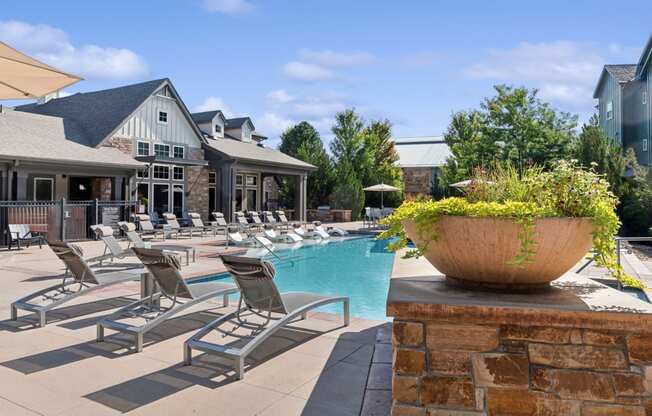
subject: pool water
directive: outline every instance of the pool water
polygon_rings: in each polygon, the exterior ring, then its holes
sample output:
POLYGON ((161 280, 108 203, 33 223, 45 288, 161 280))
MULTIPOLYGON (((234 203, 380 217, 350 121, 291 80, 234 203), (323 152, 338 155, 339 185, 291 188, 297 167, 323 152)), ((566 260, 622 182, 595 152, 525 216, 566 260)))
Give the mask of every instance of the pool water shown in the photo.
MULTIPOLYGON (((334 239, 325 244, 308 244, 295 249, 282 249, 274 251, 280 259, 268 254, 264 258, 274 264, 277 272, 275 280, 280 292, 291 291, 303 291, 324 294, 350 296, 350 312, 352 316, 381 320, 387 320, 385 310, 394 253, 387 250, 388 241, 367 237, 359 238, 353 237, 344 239, 334 239)), ((341 304, 325 305, 318 310, 342 314, 341 304)), ((223 274, 220 278, 226 278, 223 274)))

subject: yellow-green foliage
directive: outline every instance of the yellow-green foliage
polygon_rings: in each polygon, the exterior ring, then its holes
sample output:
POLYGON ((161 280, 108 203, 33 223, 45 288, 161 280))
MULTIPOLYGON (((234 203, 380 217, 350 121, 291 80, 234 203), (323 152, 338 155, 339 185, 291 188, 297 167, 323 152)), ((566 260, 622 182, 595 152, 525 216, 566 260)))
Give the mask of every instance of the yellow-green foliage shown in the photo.
POLYGON ((379 238, 387 238, 398 235, 398 240, 389 246, 394 251, 407 245, 407 237, 401 223, 406 219, 414 220, 421 238, 426 241, 425 245, 409 252, 408 256, 420 255, 427 247, 428 242, 437 240, 435 225, 442 215, 459 216, 512 218, 524 227, 519 236, 521 243, 520 250, 510 264, 517 267, 530 261, 536 252, 534 220, 538 218, 557 217, 591 217, 594 226, 593 246, 597 253, 597 263, 607 268, 623 285, 642 288, 643 283, 626 274, 616 262, 614 237, 620 226, 615 210, 617 200, 608 188, 608 183, 593 171, 581 169, 574 161, 560 161, 548 172, 535 167, 527 169, 519 175, 511 166, 495 168, 491 173, 478 173, 466 191, 465 198, 448 198, 437 201, 406 201, 389 217, 382 222, 390 227, 381 234, 379 238))

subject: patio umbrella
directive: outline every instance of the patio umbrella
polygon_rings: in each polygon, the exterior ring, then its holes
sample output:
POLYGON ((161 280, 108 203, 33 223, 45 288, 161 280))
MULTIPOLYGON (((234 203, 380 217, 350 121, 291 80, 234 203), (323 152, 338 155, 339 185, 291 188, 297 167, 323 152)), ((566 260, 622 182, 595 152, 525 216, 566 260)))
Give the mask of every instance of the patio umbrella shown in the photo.
POLYGON ((450 187, 459 188, 465 188, 472 184, 473 182, 480 183, 485 183, 491 185, 495 184, 491 181, 487 181, 476 179, 469 179, 458 182, 449 185, 450 187))
POLYGON ((20 99, 41 97, 64 88, 77 82, 83 78, 61 71, 38 61, 12 48, 4 43, 0 42, 0 99, 20 99))
POLYGON ((386 192, 391 192, 400 191, 400 189, 396 187, 382 183, 363 188, 364 191, 379 192, 381 193, 381 209, 384 208, 383 201, 383 193, 386 192))

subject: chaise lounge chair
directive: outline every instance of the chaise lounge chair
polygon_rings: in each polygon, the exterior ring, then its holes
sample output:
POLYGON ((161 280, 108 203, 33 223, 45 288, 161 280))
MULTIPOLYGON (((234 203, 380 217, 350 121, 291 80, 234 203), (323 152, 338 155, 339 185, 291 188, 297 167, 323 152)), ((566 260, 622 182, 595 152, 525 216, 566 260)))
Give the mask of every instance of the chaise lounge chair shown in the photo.
POLYGON ((111 262, 117 258, 120 259, 136 256, 130 249, 122 247, 114 236, 113 233, 114 231, 112 227, 101 224, 97 224, 90 227, 99 239, 104 242, 105 246, 103 255, 91 259, 87 259, 88 262, 94 261, 98 261, 101 266, 103 261, 109 259, 111 262))
POLYGON ((192 350, 195 349, 206 353, 215 354, 233 360, 237 378, 244 379, 245 359, 255 348, 281 328, 293 321, 298 317, 306 318, 306 312, 329 303, 343 302, 344 327, 349 325, 349 298, 344 296, 330 296, 304 292, 292 292, 280 293, 274 282, 275 271, 272 264, 263 259, 223 255, 221 259, 240 290, 240 298, 237 310, 221 317, 208 324, 186 341, 184 345, 184 362, 188 365, 192 365, 192 350), (245 345, 240 347, 221 345, 201 340, 210 332, 218 329, 220 325, 228 322, 234 318, 237 324, 246 328, 254 327, 245 345), (242 318, 243 312, 249 312, 265 319, 261 324, 255 324, 242 318))
POLYGON ((324 233, 328 234, 330 236, 343 236, 348 235, 348 232, 344 230, 337 227, 331 226, 325 229, 323 225, 319 222, 315 222, 314 225, 315 225, 314 229, 315 231, 320 233, 320 235, 324 235, 324 233))
POLYGON ((227 238, 229 242, 237 246, 243 246, 264 247, 270 250, 274 250, 274 244, 269 240, 265 237, 261 236, 251 236, 243 237, 239 231, 228 232, 227 238))
POLYGON ((200 231, 202 238, 206 232, 214 232, 214 227, 205 225, 203 222, 199 213, 189 212, 188 215, 191 221, 192 225, 192 230, 200 231))
POLYGON ((8 224, 9 243, 8 248, 10 251, 14 245, 20 250, 21 248, 21 244, 25 244, 28 248, 32 243, 37 243, 41 249, 44 242, 44 238, 40 233, 32 231, 28 224, 8 224))
POLYGON ((286 216, 284 211, 280 210, 278 210, 277 209, 276 214, 278 218, 278 223, 284 227, 288 228, 289 229, 291 225, 286 216))
POLYGON ((222 231, 224 233, 225 239, 227 234, 228 229, 228 225, 222 212, 213 212, 212 215, 214 219, 214 220, 211 224, 213 228, 214 235, 218 235, 217 234, 218 231, 222 231))
POLYGON ((144 334, 181 312, 199 303, 221 296, 223 297, 224 306, 228 306, 228 296, 237 292, 237 287, 230 283, 224 283, 213 281, 204 281, 200 278, 195 282, 183 278, 179 272, 180 266, 177 258, 170 253, 159 249, 133 248, 135 252, 159 286, 160 291, 123 307, 97 323, 97 342, 103 341, 105 328, 125 333, 133 334, 135 338, 135 348, 137 352, 142 351, 144 334), (140 326, 124 322, 120 320, 138 318, 144 319, 145 323, 140 326), (162 306, 161 301, 167 299, 169 306, 162 306))
POLYGON ((252 222, 251 226, 258 229, 258 230, 262 230, 263 228, 263 223, 259 215, 256 211, 250 211, 249 214, 250 219, 251 217, 252 222))
POLYGON ((196 249, 190 246, 178 245, 158 244, 152 245, 150 242, 142 240, 139 234, 135 230, 135 224, 122 221, 117 223, 120 228, 126 235, 130 246, 132 245, 138 248, 155 248, 180 253, 185 253, 186 261, 187 266, 189 263, 191 253, 192 255, 192 261, 196 262, 196 249))
POLYGON ((264 233, 265 237, 272 241, 272 242, 289 243, 291 244, 296 243, 303 241, 303 238, 296 234, 292 232, 278 232, 273 229, 265 229, 263 233, 264 233))
POLYGON ((295 227, 294 232, 301 237, 305 239, 319 239, 324 240, 330 238, 330 235, 322 229, 318 229, 316 228, 312 230, 306 230, 302 225, 298 225, 300 226, 295 227))
POLYGON ((136 214, 135 216, 138 221, 138 228, 137 232, 141 235, 153 235, 155 239, 158 234, 161 234, 164 240, 166 237, 166 232, 162 229, 157 229, 152 222, 150 216, 145 214, 136 214))
POLYGON ((175 214, 171 213, 164 213, 163 216, 166 222, 166 225, 170 227, 172 231, 176 233, 177 237, 180 235, 184 235, 184 232, 188 237, 192 238, 193 234, 193 231, 201 233, 203 235, 204 230, 197 229, 194 227, 182 227, 179 223, 175 214))
POLYGON ((263 211, 262 213, 264 222, 266 223, 273 228, 278 228, 282 227, 282 223, 281 225, 274 216, 274 214, 270 211, 263 211))
POLYGON ((67 270, 63 277, 62 283, 36 292, 16 301, 11 304, 11 320, 17 320, 19 309, 30 311, 38 314, 40 327, 46 326, 46 314, 56 308, 82 295, 88 294, 100 289, 116 284, 139 279, 145 271, 142 267, 125 270, 105 272, 91 268, 83 257, 83 252, 78 246, 60 241, 50 241, 49 246, 66 266, 67 270), (68 272, 72 273, 72 278, 68 280, 68 272))

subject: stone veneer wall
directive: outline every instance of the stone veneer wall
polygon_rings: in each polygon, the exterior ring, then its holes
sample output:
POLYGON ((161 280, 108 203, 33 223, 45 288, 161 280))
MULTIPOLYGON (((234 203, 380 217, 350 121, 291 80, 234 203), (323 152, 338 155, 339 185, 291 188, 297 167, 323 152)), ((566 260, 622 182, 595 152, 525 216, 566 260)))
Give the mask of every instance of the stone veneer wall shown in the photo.
MULTIPOLYGON (((195 212, 199 213, 204 221, 209 221, 209 209, 208 174, 209 170, 207 167, 189 166, 186 169, 186 181, 187 185, 186 194, 186 210, 189 212, 195 212)), ((188 152, 188 159, 204 160, 204 153, 203 149, 194 149, 190 148, 188 152)))
POLYGON ((403 168, 403 177, 406 197, 411 198, 421 195, 430 195, 431 193, 433 176, 433 168, 403 168))
POLYGON ((578 276, 578 281, 542 295, 510 295, 476 292, 449 287, 441 280, 391 279, 387 313, 393 317, 393 416, 524 416, 528 415, 629 416, 652 415, 652 306, 628 295, 578 276))
POLYGON ((132 156, 133 154, 134 139, 126 137, 113 136, 106 141, 102 146, 108 147, 112 147, 116 148, 122 152, 132 156))

